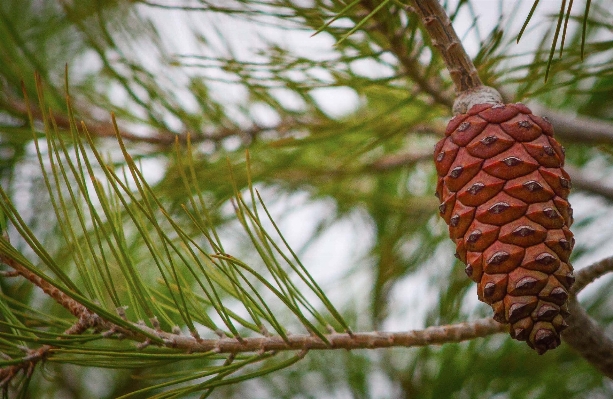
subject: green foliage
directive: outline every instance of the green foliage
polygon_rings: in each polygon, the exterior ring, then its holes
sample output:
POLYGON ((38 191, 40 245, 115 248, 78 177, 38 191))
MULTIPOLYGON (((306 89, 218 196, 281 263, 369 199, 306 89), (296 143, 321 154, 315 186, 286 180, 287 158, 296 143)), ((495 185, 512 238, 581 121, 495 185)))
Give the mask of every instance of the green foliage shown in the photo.
MULTIPOLYGON (((143 334, 137 323, 199 337, 251 337, 310 333, 321 337, 329 331, 404 329, 464 321, 489 315, 489 309, 476 302, 475 289, 456 262, 433 193, 436 180, 429 153, 443 131, 453 97, 449 76, 415 15, 400 1, 245 1, 107 1, 51 2, 7 0, 0 3, 0 145, 1 211, 8 219, 9 243, 0 239, 0 250, 61 291, 125 330, 143 334), (321 205, 330 212, 286 225, 297 209, 283 211, 279 204, 300 197, 304 208, 321 205), (334 228, 348 224, 357 238, 351 249, 338 246, 334 228), (304 260, 317 253, 344 252, 344 264, 331 263, 326 255, 309 264, 304 260), (180 17, 180 39, 171 36, 180 17), (175 45, 190 42, 189 51, 175 45), (292 243, 296 230, 304 236, 292 243)), ((78 320, 23 277, 0 277, 0 368, 16 364, 43 344, 55 347, 31 375, 22 372, 5 395, 42 398, 189 397, 320 398, 327 397, 486 398, 610 397, 613 386, 565 345, 541 358, 503 335, 439 347, 343 352, 217 354, 195 353, 155 345, 161 338, 149 333, 150 346, 116 334, 63 334, 78 320)), ((527 2, 496 2, 504 11, 493 30, 482 35, 477 22, 480 10, 469 0, 447 5, 451 20, 474 19, 464 37, 480 46, 474 58, 483 82, 500 89, 512 100, 532 101, 607 121, 611 118, 611 43, 602 35, 613 27, 605 1, 587 1, 579 13, 564 0, 548 31, 531 30, 540 10, 527 2), (533 20, 522 27, 517 10, 533 20)), ((608 199, 589 209, 580 202, 585 194, 578 196, 578 253, 588 260, 603 243, 587 236, 610 211, 608 199)), ((611 168, 610 144, 568 143, 568 162, 583 169, 597 162, 611 168)), ((602 324, 610 323, 613 317, 606 288, 591 292, 586 309, 602 324)))

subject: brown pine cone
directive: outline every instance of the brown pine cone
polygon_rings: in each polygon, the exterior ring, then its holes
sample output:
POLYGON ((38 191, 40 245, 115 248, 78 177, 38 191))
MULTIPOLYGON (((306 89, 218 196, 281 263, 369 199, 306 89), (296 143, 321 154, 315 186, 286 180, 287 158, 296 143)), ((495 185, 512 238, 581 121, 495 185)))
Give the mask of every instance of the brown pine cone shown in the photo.
POLYGON ((472 106, 467 113, 456 115, 448 124, 445 137, 436 145, 434 156, 438 175, 437 196, 440 200, 440 214, 449 226, 449 232, 457 247, 456 256, 466 264, 466 274, 478 284, 478 298, 494 309, 494 319, 502 323, 510 323, 510 334, 513 339, 525 341, 540 354, 560 345, 560 332, 568 326, 564 320, 568 315, 567 301, 574 278, 569 259, 574 243, 573 235, 568 228, 572 222, 572 210, 567 200, 571 185, 569 176, 562 168, 564 161, 564 149, 553 137, 553 128, 546 119, 536 116, 523 104, 480 104, 472 106))

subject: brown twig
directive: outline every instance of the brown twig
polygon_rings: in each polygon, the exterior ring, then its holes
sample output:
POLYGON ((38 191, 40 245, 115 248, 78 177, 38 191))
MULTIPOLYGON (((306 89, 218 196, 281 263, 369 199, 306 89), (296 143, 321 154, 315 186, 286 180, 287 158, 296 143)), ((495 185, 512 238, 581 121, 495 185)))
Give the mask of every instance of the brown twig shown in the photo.
MULTIPOLYGON (((44 292, 72 314, 79 319, 77 322, 63 333, 66 335, 78 335, 93 327, 101 329, 115 328, 113 324, 105 321, 99 317, 93 312, 67 295, 56 287, 29 270, 27 268, 6 255, 2 254, 0 257, 0 261, 12 268, 15 273, 25 278, 44 292)), ((54 347, 47 344, 33 350, 28 350, 20 363, 14 364, 0 369, 0 387, 6 387, 11 381, 15 377, 22 371, 29 375, 32 373, 37 363, 43 361, 54 347)))
POLYGON ((378 172, 385 172, 417 163, 422 161, 431 160, 432 156, 431 153, 419 153, 407 152, 409 153, 389 154, 381 157, 367 166, 368 169, 378 172))
POLYGON ((201 352, 214 351, 218 353, 231 353, 280 350, 343 349, 377 348, 399 346, 419 346, 462 341, 505 331, 507 327, 488 318, 466 323, 451 325, 429 327, 425 329, 406 332, 395 332, 333 333, 326 335, 329 344, 314 335, 289 335, 286 342, 281 336, 271 336, 248 338, 197 339, 193 337, 169 333, 138 323, 133 323, 134 331, 128 331, 102 318, 45 280, 37 276, 22 265, 5 255, 0 255, 0 261, 15 269, 18 273, 40 288, 49 296, 79 319, 79 323, 71 329, 71 334, 82 332, 90 328, 120 332, 140 342, 147 341, 147 335, 159 336, 168 347, 184 349, 193 352, 201 352))
POLYGON ((71 314, 79 319, 90 311, 83 305, 68 296, 56 287, 29 270, 18 262, 4 254, 0 254, 0 262, 7 265, 20 275, 42 290, 46 294, 71 313, 71 314))
MULTIPOLYGON (((613 143, 613 123, 580 115, 574 115, 550 109, 531 102, 530 107, 535 114, 545 116, 551 120, 557 137, 570 141, 585 143, 613 143)), ((452 62, 451 69, 460 69, 460 74, 454 74, 461 80, 465 77, 469 82, 476 69, 465 52, 453 47, 463 47, 454 45, 457 36, 449 22, 444 10, 436 0, 412 0, 418 5, 411 7, 423 20, 426 16, 419 12, 426 6, 430 10, 430 25, 437 29, 433 32, 428 33, 436 35, 436 44, 441 51, 446 62, 452 62), (450 53, 446 58, 441 47, 449 46, 462 53, 457 63, 450 53), (439 24, 443 19, 445 23, 439 24)), ((422 63, 416 57, 412 57, 409 50, 400 36, 384 29, 383 21, 379 21, 376 27, 382 35, 389 37, 389 49, 397 58, 405 74, 419 87, 421 91, 431 96, 434 101, 442 105, 451 107, 453 103, 452 94, 445 91, 445 85, 436 77, 426 77, 422 63)), ((512 96, 501 91, 502 96, 510 100, 512 96)), ((456 91, 460 90, 454 80, 456 91)), ((377 18, 381 14, 376 14, 373 18, 377 18)), ((452 80, 455 75, 451 73, 452 80)), ((372 8, 366 8, 372 12, 372 8)), ((424 23, 427 29, 429 25, 424 23)), ((460 89, 464 86, 460 83, 460 89)))
POLYGON ((424 26, 431 38, 433 45, 440 51, 455 87, 456 95, 452 110, 456 114, 466 113, 474 105, 488 103, 496 104, 502 102, 502 96, 493 88, 484 86, 472 61, 466 52, 453 27, 445 10, 438 0, 412 0, 413 8, 420 17, 424 26))
MULTIPOLYGON (((411 347, 464 341, 506 331, 508 327, 488 318, 460 324, 429 327, 425 329, 405 332, 394 332, 330 333, 325 336, 325 341, 313 334, 300 334, 290 335, 285 339, 279 336, 248 337, 204 339, 162 331, 159 327, 152 328, 140 323, 131 323, 133 328, 128 330, 102 318, 50 283, 36 275, 7 255, 0 255, 0 260, 43 291, 80 320, 64 334, 80 334, 92 328, 113 333, 118 333, 139 343, 140 349, 150 345, 161 345, 190 352, 209 352, 234 354, 244 352, 263 352, 286 350, 307 351, 311 350, 358 349, 369 349, 391 347, 411 347), (152 335, 160 338, 164 344, 153 343, 147 338, 152 335)), ((22 362, 0 369, 0 386, 7 386, 20 371, 31 373, 37 363, 45 359, 49 351, 53 349, 53 345, 45 345, 29 352, 22 362)))
MULTIPOLYGON (((254 125, 249 128, 236 129, 234 128, 220 128, 211 133, 190 133, 189 138, 192 143, 204 142, 208 141, 219 142, 226 138, 237 136, 242 138, 250 142, 257 136, 263 133, 273 131, 284 132, 290 129, 297 124, 289 120, 285 120, 274 126, 264 126, 254 125)), ((119 133, 124 141, 147 143, 164 147, 172 145, 177 141, 181 143, 187 142, 188 132, 177 133, 164 130, 152 131, 142 134, 135 134, 123 128, 121 128, 119 133)), ((101 121, 90 118, 86 123, 89 132, 92 136, 104 138, 108 137, 116 138, 114 123, 101 121)), ((24 102, 14 99, 10 99, 7 103, 7 108, 12 113, 25 117, 28 115, 28 107, 24 102)), ((69 116, 54 112, 53 117, 54 121, 59 128, 69 130, 71 127, 71 122, 69 116)), ((43 118, 43 112, 38 108, 30 105, 30 110, 34 119, 40 122, 43 118)))
POLYGON ((461 93, 484 85, 483 84, 471 59, 466 52, 457 35, 445 10, 438 0, 412 0, 413 8, 420 17, 431 38, 433 44, 440 52, 450 74, 456 89, 456 93, 461 93))
POLYGON ((565 165, 564 168, 571 178, 574 189, 579 189, 594 194, 598 195, 610 201, 613 201, 613 187, 609 185, 603 184, 602 179, 591 176, 583 171, 570 165, 565 165))
POLYGON ((569 326, 562 334, 563 340, 604 375, 613 379, 613 340, 607 336, 601 327, 586 312, 579 304, 573 295, 569 302, 569 307, 570 315, 566 320, 569 326))
POLYGON ((608 273, 613 272, 613 256, 601 260, 593 264, 582 269, 576 273, 576 280, 572 288, 572 293, 576 295, 581 291, 588 285, 600 277, 608 273))
POLYGON ((598 278, 608 273, 613 272, 613 257, 609 257, 602 260, 580 270, 576 274, 576 280, 573 286, 569 303, 570 315, 566 321, 570 326, 561 334, 564 341, 602 373, 613 380, 613 341, 598 324, 586 312, 580 305, 577 300, 576 295, 588 285, 598 278))
POLYGON ((39 288, 79 320, 71 329, 67 330, 67 334, 75 334, 83 332, 90 328, 96 328, 102 330, 114 330, 128 336, 134 335, 132 332, 106 321, 85 306, 69 296, 54 285, 32 272, 21 264, 5 254, 0 254, 0 262, 10 267, 19 275, 23 277, 39 288))
POLYGON ((532 111, 536 114, 546 117, 551 120, 556 136, 569 141, 585 143, 613 143, 613 123, 585 116, 571 114, 552 110, 541 106, 537 104, 530 104, 532 111))
MULTIPOLYGON (((408 48, 404 39, 404 30, 396 32, 385 14, 381 13, 377 13, 372 17, 376 22, 372 28, 381 34, 374 39, 387 42, 379 43, 390 50, 398 60, 403 75, 408 76, 416 85, 417 91, 427 94, 433 102, 451 108, 454 100, 453 94, 447 90, 442 80, 435 77, 427 76, 426 69, 422 63, 418 60, 418 54, 412 54, 408 48)), ((376 9, 378 2, 363 0, 361 3, 365 10, 364 16, 369 14, 376 9)))
POLYGON ((245 338, 240 340, 232 338, 197 340, 192 337, 167 334, 163 333, 163 337, 169 346, 199 352, 233 353, 262 351, 297 350, 371 349, 393 347, 410 347, 459 342, 506 331, 508 326, 500 324, 489 318, 483 318, 475 321, 450 325, 429 327, 423 330, 416 330, 405 332, 370 332, 332 333, 325 336, 329 343, 324 342, 318 336, 303 334, 289 335, 286 340, 278 336, 245 338))
MULTIPOLYGON (((6 387, 11 381, 15 377, 22 371, 30 375, 38 363, 45 360, 50 351, 55 348, 51 345, 46 344, 34 350, 28 350, 20 363, 14 364, 0 369, 0 387, 6 387)), ((88 330, 91 326, 88 318, 80 320, 64 332, 64 335, 78 335, 88 330)))
MULTIPOLYGON (((291 350, 302 350, 369 349, 395 347, 411 347, 458 342, 508 331, 508 326, 497 322, 490 318, 450 325, 429 327, 423 330, 416 330, 405 332, 390 332, 332 333, 325 336, 327 342, 316 336, 309 334, 289 335, 286 340, 279 336, 203 339, 162 331, 158 328, 152 328, 140 323, 132 323, 133 329, 127 330, 103 319, 43 279, 35 275, 26 268, 3 254, 0 260, 41 289, 80 320, 64 334, 80 334, 91 328, 101 331, 120 332, 125 336, 137 342, 145 342, 149 345, 161 345, 157 343, 151 343, 147 336, 154 335, 161 339, 164 346, 191 352, 209 352, 234 354, 244 352, 261 352, 291 350)), ((573 317, 568 320, 570 326, 563 336, 565 341, 607 376, 611 377, 611 365, 613 357, 602 356, 598 353, 613 354, 613 343, 577 303, 572 302, 573 317), (589 336, 586 335, 584 325, 589 327, 589 336)), ((31 371, 36 363, 44 360, 53 346, 46 345, 28 354, 21 363, 0 369, 0 385, 6 385, 21 370, 31 371)), ((575 293, 596 278, 613 269, 613 258, 609 258, 577 272, 577 283, 575 293)))

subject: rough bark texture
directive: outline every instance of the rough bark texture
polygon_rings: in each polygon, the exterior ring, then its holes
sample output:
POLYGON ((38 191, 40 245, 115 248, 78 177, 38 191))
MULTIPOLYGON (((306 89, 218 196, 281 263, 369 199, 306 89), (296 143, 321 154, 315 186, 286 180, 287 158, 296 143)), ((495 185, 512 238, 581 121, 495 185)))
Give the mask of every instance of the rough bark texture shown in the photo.
POLYGON ((569 345, 603 374, 613 380, 613 339, 606 334, 596 321, 592 319, 580 305, 573 295, 569 303, 570 315, 567 320, 570 327, 562 333, 565 342, 569 345))
POLYGON ((456 92, 459 93, 482 86, 478 73, 472 61, 466 52, 452 26, 451 22, 444 9, 438 0, 413 0, 413 6, 414 10, 421 18, 434 46, 439 50, 441 54, 456 88, 456 92))
POLYGON ((553 137, 553 129, 548 121, 535 115, 523 104, 481 104, 472 106, 467 113, 457 115, 449 122, 445 137, 436 145, 434 157, 438 175, 437 195, 441 201, 440 213, 449 226, 450 237, 456 244, 458 258, 467 264, 466 274, 478 284, 478 298, 492 306, 495 320, 510 324, 510 333, 513 338, 525 341, 540 354, 560 345, 560 332, 567 327, 569 289, 574 282, 573 269, 568 261, 575 240, 568 227, 572 224, 572 210, 567 200, 570 189, 570 178, 562 168, 564 161, 564 150, 553 137))

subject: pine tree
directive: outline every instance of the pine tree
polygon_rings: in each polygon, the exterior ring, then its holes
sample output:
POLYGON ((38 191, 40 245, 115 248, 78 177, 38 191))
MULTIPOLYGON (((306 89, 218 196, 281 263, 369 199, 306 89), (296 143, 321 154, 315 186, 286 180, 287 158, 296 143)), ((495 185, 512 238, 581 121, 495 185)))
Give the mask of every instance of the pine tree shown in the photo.
MULTIPOLYGON (((512 398, 609 397, 613 392, 613 342, 606 330, 613 318, 605 279, 577 298, 584 287, 613 269, 607 221, 613 189, 606 176, 612 165, 613 124, 610 120, 610 32, 613 20, 606 1, 561 2, 552 16, 542 3, 496 1, 498 22, 484 35, 479 2, 333 0, 305 3, 294 1, 67 1, 49 2, 8 0, 0 3, 0 230, 0 383, 5 397, 39 398, 198 397, 512 398), (571 289, 569 269, 531 272, 533 291, 523 296, 502 290, 497 279, 492 294, 515 298, 529 296, 536 305, 518 319, 477 302, 477 295, 497 309, 487 281, 474 277, 476 264, 460 248, 471 237, 473 219, 461 218, 462 232, 452 231, 460 260, 456 260, 446 224, 455 216, 439 206, 451 196, 437 183, 454 171, 436 161, 470 116, 453 118, 445 140, 446 125, 455 113, 499 111, 503 106, 489 104, 471 112, 474 88, 493 87, 503 96, 493 103, 529 105, 506 105, 538 126, 538 135, 518 142, 546 139, 554 153, 537 157, 542 168, 559 168, 567 157, 561 177, 574 183, 568 200, 575 211, 573 254, 556 252, 550 256, 576 268, 571 289), (527 340, 543 357, 504 334, 527 340), (557 140, 549 139, 550 126, 536 114, 550 119, 557 140), (462 44, 479 45, 470 58, 462 44), (556 333, 543 339, 543 325, 556 333)), ((569 207, 554 204, 563 222, 545 228, 562 232, 571 246, 569 207)), ((569 189, 539 178, 533 181, 557 194, 537 201, 565 201, 569 189)), ((458 195, 474 186, 464 181, 451 191, 458 195)), ((521 215, 531 227, 533 213, 526 209, 521 215)), ((474 134, 460 147, 478 146, 474 134)))

